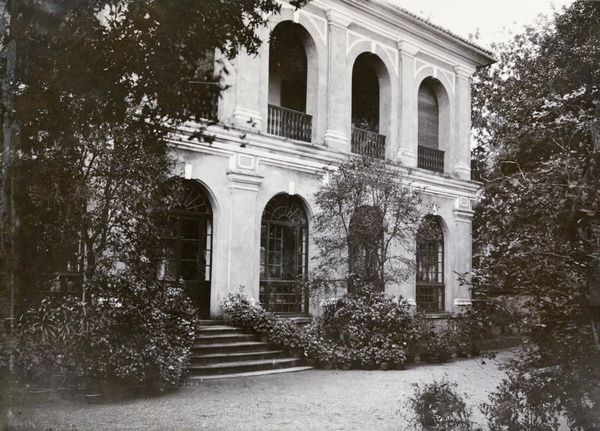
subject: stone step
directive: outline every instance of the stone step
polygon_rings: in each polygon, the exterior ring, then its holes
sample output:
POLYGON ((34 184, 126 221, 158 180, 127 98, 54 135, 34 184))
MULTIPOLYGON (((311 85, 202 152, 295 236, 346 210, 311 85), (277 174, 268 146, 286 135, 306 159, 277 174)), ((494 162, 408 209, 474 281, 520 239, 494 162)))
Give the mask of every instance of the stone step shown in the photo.
POLYGON ((188 371, 191 376, 203 376, 241 373, 277 369, 295 367, 300 365, 300 360, 293 358, 280 358, 278 359, 256 360, 248 361, 244 361, 203 365, 197 365, 191 364, 187 367, 188 371))
POLYGON ((186 379, 186 384, 191 385, 189 384, 199 383, 205 380, 210 380, 230 378, 249 377, 258 376, 287 373, 303 371, 310 370, 314 367, 306 366, 295 366, 297 367, 284 368, 258 371, 237 373, 202 376, 197 375, 195 376, 188 376, 186 379))
POLYGON ((252 341, 257 340, 257 336, 255 334, 239 333, 223 333, 221 334, 208 334, 206 335, 196 334, 195 342, 194 347, 198 345, 217 344, 234 343, 248 341, 252 341))
POLYGON ((199 355, 192 355, 190 359, 190 363, 196 365, 204 365, 220 363, 225 363, 246 361, 263 360, 281 358, 283 357, 283 350, 266 350, 264 351, 252 351, 244 352, 222 353, 215 353, 199 355))
POLYGON ((196 335, 202 335, 200 336, 209 335, 231 334, 238 333, 247 334, 251 332, 243 328, 239 328, 231 326, 219 325, 213 326, 202 326, 197 328, 196 335))
POLYGON ((243 341, 245 342, 210 344, 202 344, 196 343, 192 348, 193 355, 194 354, 202 355, 207 354, 226 353, 256 351, 267 351, 271 349, 271 346, 267 343, 256 341, 243 341))
POLYGON ((209 320, 201 320, 197 323, 200 327, 205 326, 218 326, 222 325, 231 326, 232 321, 228 320, 220 320, 212 319, 214 320, 207 319, 209 320))

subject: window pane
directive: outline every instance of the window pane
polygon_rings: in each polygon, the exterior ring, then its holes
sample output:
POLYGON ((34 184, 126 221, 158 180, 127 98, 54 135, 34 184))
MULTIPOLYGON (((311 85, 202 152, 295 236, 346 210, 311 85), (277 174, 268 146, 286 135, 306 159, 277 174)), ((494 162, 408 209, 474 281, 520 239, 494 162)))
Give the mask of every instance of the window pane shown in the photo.
POLYGON ((194 241, 184 240, 182 242, 181 259, 198 259, 199 255, 199 251, 200 245, 199 241, 194 241))
POLYGON ((157 268, 157 279, 165 281, 177 281, 177 262, 173 260, 164 259, 159 262, 157 268))
POLYGON ((199 280, 199 270, 197 261, 181 261, 180 266, 181 264, 181 277, 185 280, 199 280))
POLYGON ((199 222, 196 220, 192 220, 182 219, 182 238, 191 239, 199 239, 200 235, 199 222))

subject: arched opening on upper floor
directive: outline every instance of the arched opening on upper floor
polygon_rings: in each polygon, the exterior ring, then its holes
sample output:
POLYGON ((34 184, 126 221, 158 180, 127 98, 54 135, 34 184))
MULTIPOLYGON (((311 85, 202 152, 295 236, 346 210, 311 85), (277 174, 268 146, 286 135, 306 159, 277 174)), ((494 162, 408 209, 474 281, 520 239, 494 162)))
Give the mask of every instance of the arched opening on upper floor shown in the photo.
POLYGON ((267 131, 272 134, 298 140, 310 142, 312 137, 312 116, 307 113, 309 91, 308 86, 309 66, 313 62, 314 50, 314 43, 305 28, 291 21, 283 21, 274 28, 270 38, 269 55, 268 124, 267 131))
POLYGON ((389 123, 390 78, 385 65, 377 55, 364 52, 356 58, 352 72, 352 99, 351 103, 352 133, 352 152, 377 158, 385 158, 386 127, 389 123))
POLYGON ((444 149, 448 142, 450 125, 449 116, 449 100, 447 92, 440 81, 432 77, 427 77, 420 83, 418 94, 418 167, 432 171, 444 173, 444 149))

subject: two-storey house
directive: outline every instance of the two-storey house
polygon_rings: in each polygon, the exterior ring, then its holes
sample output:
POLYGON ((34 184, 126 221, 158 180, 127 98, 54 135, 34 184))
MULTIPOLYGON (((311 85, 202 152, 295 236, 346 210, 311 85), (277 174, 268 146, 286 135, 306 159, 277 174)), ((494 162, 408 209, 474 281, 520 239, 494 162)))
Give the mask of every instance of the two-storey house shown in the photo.
POLYGON ((471 231, 472 205, 479 185, 470 178, 471 78, 476 69, 495 61, 489 52, 383 0, 313 0, 298 10, 284 2, 281 14, 270 16, 268 27, 259 30, 264 42, 257 57, 243 54, 226 64, 225 84, 229 87, 205 109, 207 119, 215 121, 206 130, 213 138, 210 142, 192 137, 200 125, 190 121, 170 141, 181 163, 176 174, 188 179, 187 195, 176 213, 169 254, 160 265, 159 274, 164 279, 185 279, 204 317, 221 315, 217 302, 243 285, 247 294, 262 301, 270 310, 282 313, 309 313, 308 302, 294 287, 294 280, 311 272, 315 248, 311 237, 314 209, 313 196, 324 182, 324 169, 355 153, 389 159, 409 168, 414 184, 423 188, 423 200, 430 213, 423 221, 438 231, 436 238, 416 238, 416 274, 404 284, 386 286, 386 293, 408 297, 419 309, 434 312, 454 312, 471 300, 468 287, 459 285, 456 274, 468 271, 471 265, 471 231))

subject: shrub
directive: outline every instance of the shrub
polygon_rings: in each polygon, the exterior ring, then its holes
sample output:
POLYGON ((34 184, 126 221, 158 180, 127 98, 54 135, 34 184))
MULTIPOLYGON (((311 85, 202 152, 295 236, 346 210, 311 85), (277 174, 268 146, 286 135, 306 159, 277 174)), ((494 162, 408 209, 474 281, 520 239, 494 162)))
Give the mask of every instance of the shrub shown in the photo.
POLYGON ((439 333, 432 329, 427 329, 421 335, 420 349, 421 359, 428 361, 434 361, 445 362, 451 357, 456 348, 456 342, 454 334, 448 330, 439 333))
POLYGON ((324 304, 322 317, 314 319, 307 331, 308 343, 307 356, 321 362, 323 356, 329 357, 331 352, 338 352, 335 354, 338 365, 346 365, 350 362, 357 361, 364 366, 368 364, 378 364, 383 362, 401 364, 405 362, 407 349, 418 340, 418 328, 405 300, 390 297, 367 286, 363 286, 355 293, 347 294, 336 300, 324 304))
POLYGON ((481 409, 488 420, 488 425, 491 431, 509 430, 514 431, 550 431, 557 430, 559 426, 558 417, 561 410, 558 400, 551 387, 554 379, 551 370, 535 374, 512 371, 510 375, 501 382, 496 391, 489 395, 490 403, 482 404, 481 409))
POLYGON ((219 304, 222 310, 228 314, 234 325, 250 329, 268 338, 269 342, 282 347, 290 352, 298 349, 302 350, 306 348, 306 340, 301 330, 293 320, 280 320, 272 313, 265 310, 262 306, 246 296, 243 292, 243 287, 237 293, 231 293, 219 304))
POLYGON ((93 307, 72 297, 56 298, 46 298, 36 307, 28 310, 20 317, 15 330, 14 344, 12 351, 15 373, 20 380, 28 384, 38 387, 49 387, 51 376, 56 373, 68 373, 74 381, 84 378, 86 371, 86 358, 90 356, 90 332, 95 332, 100 319, 93 307))
POLYGON ((187 364, 195 337, 196 321, 196 311, 182 288, 169 285, 155 279, 153 274, 137 271, 128 271, 94 278, 87 286, 88 292, 94 292, 94 303, 83 303, 70 298, 45 299, 37 308, 27 311, 22 317, 17 327, 14 352, 17 372, 23 380, 41 386, 48 386, 52 373, 65 373, 76 384, 96 389, 105 385, 141 384, 161 389, 178 384, 187 364))
POLYGON ((436 431, 470 431, 474 429, 474 423, 470 420, 471 410, 467 406, 462 396, 456 392, 457 385, 444 379, 440 382, 436 381, 421 388, 418 384, 414 384, 414 397, 410 398, 408 403, 413 413, 416 424, 418 429, 436 431))

